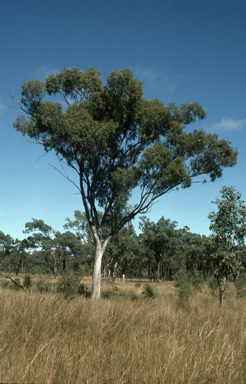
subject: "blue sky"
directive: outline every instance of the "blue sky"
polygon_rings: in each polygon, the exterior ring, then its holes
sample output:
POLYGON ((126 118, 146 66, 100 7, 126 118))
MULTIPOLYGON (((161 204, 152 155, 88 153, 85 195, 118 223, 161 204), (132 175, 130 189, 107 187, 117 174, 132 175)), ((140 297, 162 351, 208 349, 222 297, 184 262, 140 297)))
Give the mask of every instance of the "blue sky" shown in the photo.
MULTIPOLYGON (((23 231, 25 224, 33 218, 42 219, 57 230, 62 231, 66 216, 72 218, 74 210, 83 210, 82 201, 75 188, 48 164, 59 167, 56 157, 51 153, 44 156, 42 147, 28 142, 12 126, 19 112, 6 92, 14 92, 16 99, 20 97, 21 84, 25 81, 35 79, 44 80, 51 73, 57 74, 62 68, 77 66, 84 71, 93 65, 100 70, 104 81, 111 71, 128 67, 133 70, 135 76, 144 83, 145 97, 149 99, 158 98, 165 104, 170 102, 181 103, 198 101, 208 113, 207 119, 193 124, 192 129, 204 129, 232 142, 233 147, 239 150, 238 165, 224 170, 223 177, 214 183, 195 184, 189 189, 176 191, 163 196, 147 216, 155 222, 162 216, 178 222, 180 228, 188 224, 192 232, 209 235, 208 214, 217 207, 210 202, 217 197, 222 186, 234 185, 246 201, 246 112, 245 108, 246 94, 246 0, 165 0, 97 0, 83 1, 45 0, 41 1, 25 0, 0 0, 0 45, 1 59, 0 82, 0 229, 15 238, 24 239, 23 231)), ((132 203, 137 202, 138 196, 134 193, 132 203)), ((137 230, 139 218, 134 221, 137 230)))

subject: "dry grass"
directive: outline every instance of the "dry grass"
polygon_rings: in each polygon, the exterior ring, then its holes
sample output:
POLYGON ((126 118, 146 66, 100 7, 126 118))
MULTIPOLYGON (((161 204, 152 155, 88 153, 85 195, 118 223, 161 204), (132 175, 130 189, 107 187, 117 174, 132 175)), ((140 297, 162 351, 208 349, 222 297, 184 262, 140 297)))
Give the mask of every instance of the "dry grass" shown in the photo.
MULTIPOLYGON (((246 382, 245 360, 246 356, 245 330, 246 301, 235 297, 233 289, 229 290, 224 305, 223 314, 219 318, 218 307, 218 299, 210 295, 209 291, 205 290, 192 299, 189 306, 185 308, 178 307, 174 288, 171 283, 153 284, 159 296, 152 300, 143 298, 141 294, 142 288, 137 288, 130 282, 125 284, 117 283, 121 295, 116 299, 95 301, 83 298, 76 299, 69 302, 55 294, 6 290, 2 289, 0 293, 0 383, 64 383, 68 384, 83 383, 100 384, 133 383, 213 383, 218 384, 246 382)), ((105 282, 102 286, 102 290, 107 290, 109 285, 105 282)), ((90 286, 90 279, 85 281, 90 286)))

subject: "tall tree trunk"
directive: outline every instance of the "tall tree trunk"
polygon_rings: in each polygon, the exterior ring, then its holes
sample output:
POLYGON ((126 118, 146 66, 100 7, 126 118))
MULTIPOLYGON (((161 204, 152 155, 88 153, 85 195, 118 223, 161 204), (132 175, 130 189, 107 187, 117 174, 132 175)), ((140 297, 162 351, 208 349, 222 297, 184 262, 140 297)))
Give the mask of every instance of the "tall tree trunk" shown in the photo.
POLYGON ((102 256, 103 256, 102 252, 101 247, 97 246, 96 248, 95 257, 94 268, 93 272, 92 285, 92 292, 91 294, 93 299, 100 299, 101 278, 101 270, 102 256))
POLYGON ((96 233, 94 231, 94 237, 96 246, 95 253, 95 259, 93 272, 92 283, 92 290, 91 295, 93 299, 97 299, 98 300, 100 299, 101 283, 101 276, 102 258, 106 248, 107 244, 111 237, 108 237, 104 242, 102 247, 101 241, 96 233))

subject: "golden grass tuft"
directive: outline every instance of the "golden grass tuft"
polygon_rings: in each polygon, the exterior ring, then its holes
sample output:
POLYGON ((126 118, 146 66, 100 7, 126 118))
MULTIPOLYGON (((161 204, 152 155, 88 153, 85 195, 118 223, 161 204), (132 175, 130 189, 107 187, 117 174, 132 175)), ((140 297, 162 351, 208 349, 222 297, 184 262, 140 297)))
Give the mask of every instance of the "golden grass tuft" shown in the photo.
MULTIPOLYGON (((218 314, 218 297, 214 298, 206 288, 190 300, 189 307, 179 307, 173 286, 169 283, 152 284, 158 295, 156 299, 144 299, 141 294, 142 288, 136 288, 133 282, 117 283, 119 296, 114 299, 95 301, 83 297, 70 301, 66 301, 56 294, 15 291, 1 289, 0 296, 0 383, 72 383, 108 384, 161 383, 218 383, 246 383, 246 330, 245 325, 246 299, 236 298, 234 291, 230 289, 225 300, 222 316, 218 314)), ((102 283, 102 291, 108 289, 108 283, 102 283)), ((90 280, 85 280, 88 286, 90 280)))

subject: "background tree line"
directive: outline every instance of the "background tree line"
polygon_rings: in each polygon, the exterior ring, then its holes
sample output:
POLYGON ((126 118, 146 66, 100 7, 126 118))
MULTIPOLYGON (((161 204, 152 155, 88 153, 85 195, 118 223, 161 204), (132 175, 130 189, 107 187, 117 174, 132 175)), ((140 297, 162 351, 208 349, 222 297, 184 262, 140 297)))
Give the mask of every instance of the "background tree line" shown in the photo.
MULTIPOLYGON (((178 228, 178 223, 162 217, 156 222, 151 221, 144 215, 139 224, 140 233, 137 235, 133 225, 129 223, 120 230, 112 239, 108 246, 104 256, 101 271, 104 277, 121 278, 124 274, 127 279, 135 278, 140 279, 149 279, 157 282, 174 280, 176 274, 182 269, 192 274, 197 270, 205 280, 215 273, 216 263, 212 256, 217 239, 212 236, 201 235, 190 232, 189 227, 178 228)), ((94 251, 95 245, 85 215, 79 211, 75 211, 73 220, 67 218, 63 233, 56 231, 42 220, 33 219, 25 224, 24 232, 29 236, 22 240, 14 239, 0 231, 0 267, 3 272, 40 274, 63 274, 66 269, 78 271, 87 276, 92 275, 94 262, 94 251)), ((246 267, 244 246, 241 244, 241 264, 246 267)))

